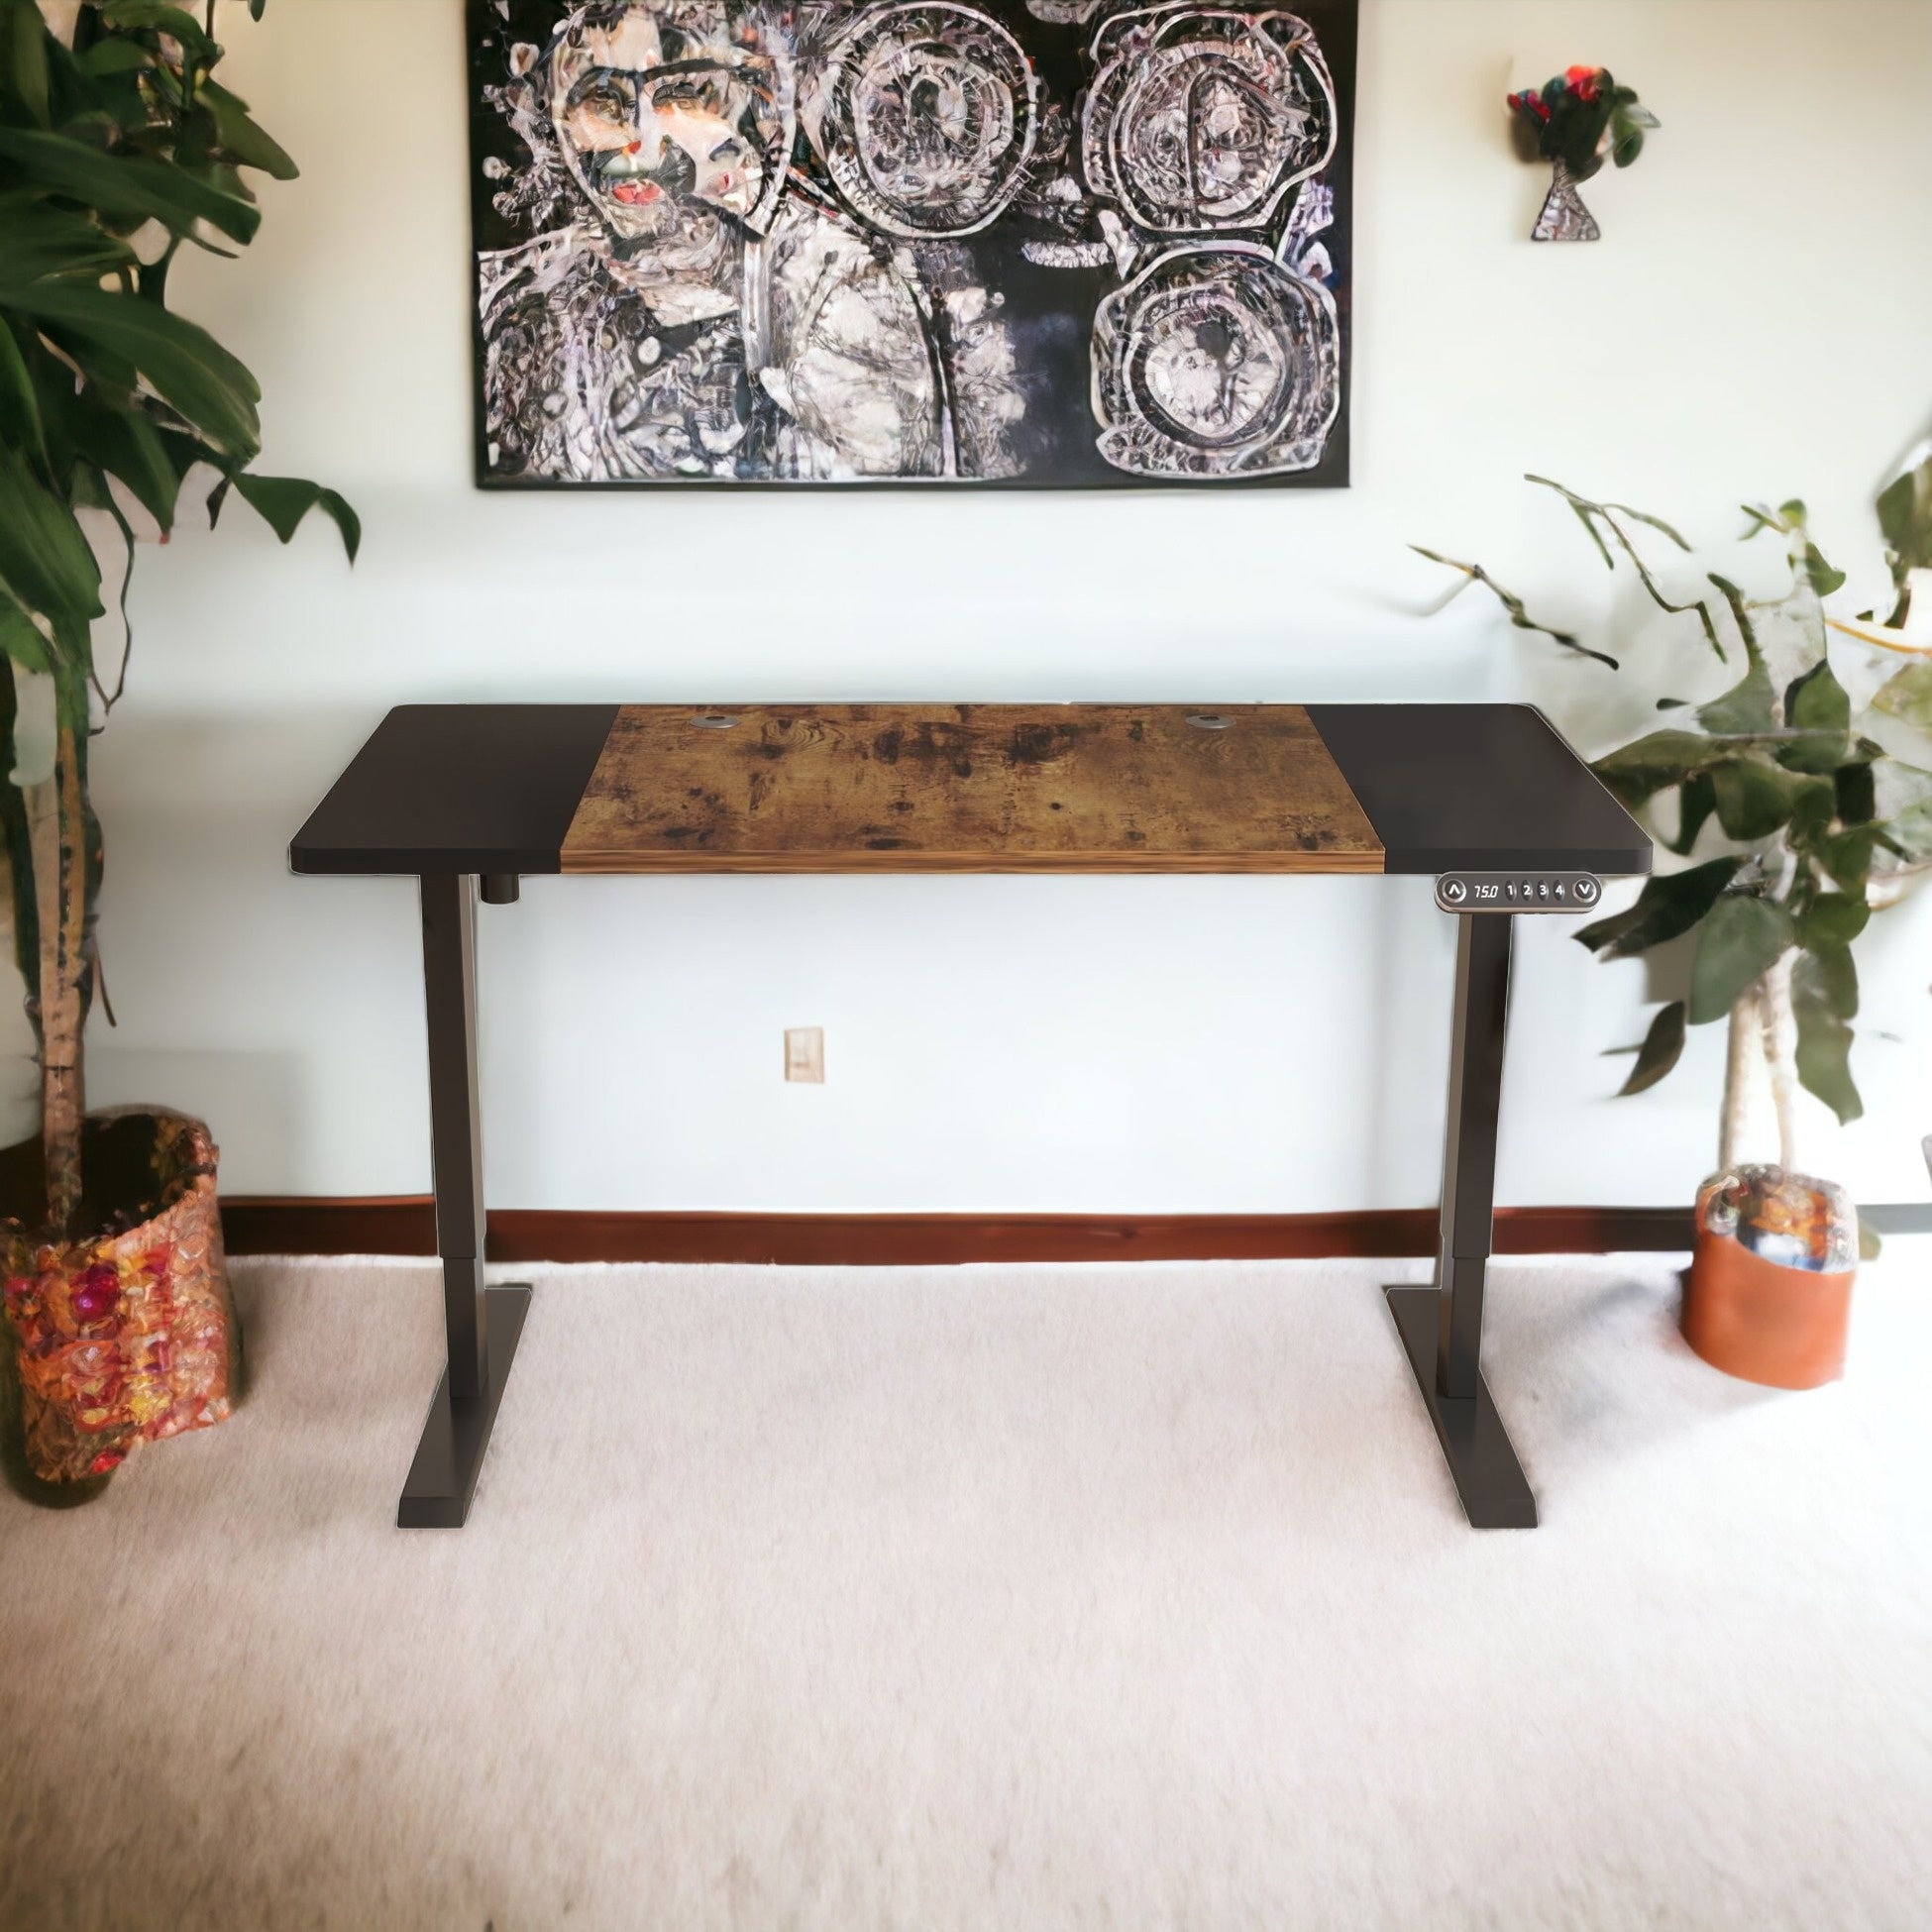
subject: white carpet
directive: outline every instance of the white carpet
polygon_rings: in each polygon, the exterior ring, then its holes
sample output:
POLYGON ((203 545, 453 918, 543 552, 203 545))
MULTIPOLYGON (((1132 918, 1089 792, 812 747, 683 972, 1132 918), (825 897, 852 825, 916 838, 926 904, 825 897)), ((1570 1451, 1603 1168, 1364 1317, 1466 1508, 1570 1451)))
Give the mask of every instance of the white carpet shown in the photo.
POLYGON ((544 1272, 469 1528, 399 1533, 391 1519, 440 1352, 433 1275, 418 1264, 256 1263, 239 1268, 256 1378, 248 1407, 225 1428, 141 1453, 97 1506, 55 1516, 0 1492, 0 1927, 41 1928, 1064 1927, 1925 1927, 1932 1915, 1932 1315, 1922 1284, 1932 1245, 1902 1241, 1860 1285, 1850 1380, 1813 1396, 1773 1396, 1718 1377, 1675 1339, 1671 1267, 1661 1258, 1496 1267, 1488 1364, 1545 1513, 1536 1533, 1466 1531, 1375 1283, 1416 1270, 1349 1264, 865 1271, 635 1268, 544 1272))

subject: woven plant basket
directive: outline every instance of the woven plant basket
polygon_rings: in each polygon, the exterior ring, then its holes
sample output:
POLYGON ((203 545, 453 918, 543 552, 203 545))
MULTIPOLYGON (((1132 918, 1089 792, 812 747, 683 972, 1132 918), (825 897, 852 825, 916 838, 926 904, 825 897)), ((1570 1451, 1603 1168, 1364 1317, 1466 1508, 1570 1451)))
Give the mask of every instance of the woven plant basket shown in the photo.
POLYGON ((82 1157, 88 1192, 80 1221, 98 1232, 76 1241, 52 1238, 29 1219, 40 1200, 38 1144, 16 1150, 0 1180, 0 1244, 4 1249, 4 1302, 18 1386, 21 1440, 27 1470, 40 1484, 74 1484, 111 1473, 138 1442, 160 1440, 223 1420, 229 1415, 240 1342, 227 1283, 216 1193, 217 1149, 202 1122, 156 1110, 124 1109, 89 1117, 82 1157))

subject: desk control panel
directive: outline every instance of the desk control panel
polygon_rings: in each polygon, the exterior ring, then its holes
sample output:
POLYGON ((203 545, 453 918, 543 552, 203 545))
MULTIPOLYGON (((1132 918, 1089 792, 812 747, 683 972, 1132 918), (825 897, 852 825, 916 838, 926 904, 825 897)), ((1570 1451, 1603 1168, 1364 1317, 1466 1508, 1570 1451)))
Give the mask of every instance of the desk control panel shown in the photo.
POLYGON ((1601 882, 1591 872, 1452 872, 1438 876, 1435 897, 1440 909, 1451 912, 1594 912, 1601 899, 1601 882))

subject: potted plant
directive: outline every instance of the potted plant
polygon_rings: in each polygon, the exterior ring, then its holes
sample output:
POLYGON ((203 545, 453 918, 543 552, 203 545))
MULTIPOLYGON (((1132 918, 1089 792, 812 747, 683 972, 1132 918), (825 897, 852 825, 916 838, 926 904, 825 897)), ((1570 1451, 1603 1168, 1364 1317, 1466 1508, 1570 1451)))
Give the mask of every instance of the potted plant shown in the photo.
POLYGON ((210 0, 204 19, 156 0, 111 0, 42 13, 32 0, 0 0, 0 843, 42 1074, 42 1132, 0 1175, 0 1263, 29 1471, 38 1483, 78 1484, 106 1476, 134 1444, 225 1416, 234 1340, 215 1205, 215 1149, 203 1125, 162 1111, 86 1116, 81 1036, 100 976, 94 929, 103 848, 87 793, 90 744, 118 698, 127 667, 126 599, 138 536, 167 536, 192 471, 212 475, 211 518, 232 489, 286 539, 314 506, 333 517, 353 560, 359 524, 342 497, 307 481, 256 475, 259 388, 247 370, 204 331, 166 306, 169 269, 183 246, 224 254, 252 239, 261 218, 244 172, 290 178, 296 167, 213 74, 221 58, 210 0), (118 603, 123 644, 111 668, 96 659, 93 635, 110 595, 118 603), (104 594, 102 556, 119 582, 104 594))
MULTIPOLYGON (((1647 816, 1665 859, 1628 909, 1597 920, 1574 935, 1601 959, 1631 958, 1677 939, 1691 942, 1687 994, 1659 1008, 1620 1092, 1633 1095, 1658 1083, 1677 1064, 1688 1026, 1729 1022, 1717 1172, 1698 1193, 1698 1235, 1682 1321, 1693 1347, 1729 1371, 1780 1386, 1810 1386, 1839 1372, 1859 1235, 1843 1190, 1798 1172, 1794 1096, 1803 1087, 1848 1123, 1863 1111, 1849 1065, 1859 995, 1854 948, 1874 912, 1891 904, 1932 857, 1932 774, 1888 753, 1878 737, 1923 674, 1924 650, 1864 616, 1854 624, 1827 618, 1823 602, 1845 583, 1808 534, 1803 503, 1747 507, 1750 538, 1779 543, 1787 564, 1776 595, 1753 599, 1731 578, 1707 572, 1678 592, 1645 548, 1663 542, 1688 558, 1691 546, 1663 519, 1530 478, 1560 494, 1611 570, 1627 561, 1651 603, 1680 620, 1670 637, 1678 652, 1653 700, 1667 722, 1598 756, 1591 768, 1626 805, 1647 816), (1827 639, 1834 629, 1868 649, 1912 659, 1858 710, 1832 665, 1827 639), (1700 673, 1697 657, 1734 680, 1702 703, 1673 696, 1700 673), (1774 1135, 1775 1161, 1750 1161, 1755 1134, 1774 1135)), ((1616 671, 1618 660, 1538 619, 1481 568, 1422 551, 1498 594, 1514 624, 1616 671)), ((1932 529, 1907 517, 1891 491, 1886 526, 1894 577, 1903 586, 1932 529)), ((1932 460, 1914 482, 1922 519, 1932 502, 1932 460)))

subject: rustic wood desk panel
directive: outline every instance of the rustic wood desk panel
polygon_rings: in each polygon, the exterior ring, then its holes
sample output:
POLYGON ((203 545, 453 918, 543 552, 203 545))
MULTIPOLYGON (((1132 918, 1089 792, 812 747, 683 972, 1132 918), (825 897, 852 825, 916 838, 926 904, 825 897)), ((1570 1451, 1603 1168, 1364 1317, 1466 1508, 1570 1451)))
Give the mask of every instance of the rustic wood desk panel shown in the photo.
POLYGON ((687 706, 624 706, 619 712, 562 846, 565 873, 762 872, 1124 872, 1380 873, 1384 848, 1301 706, 1054 705, 816 704, 736 706, 709 713, 687 706))

